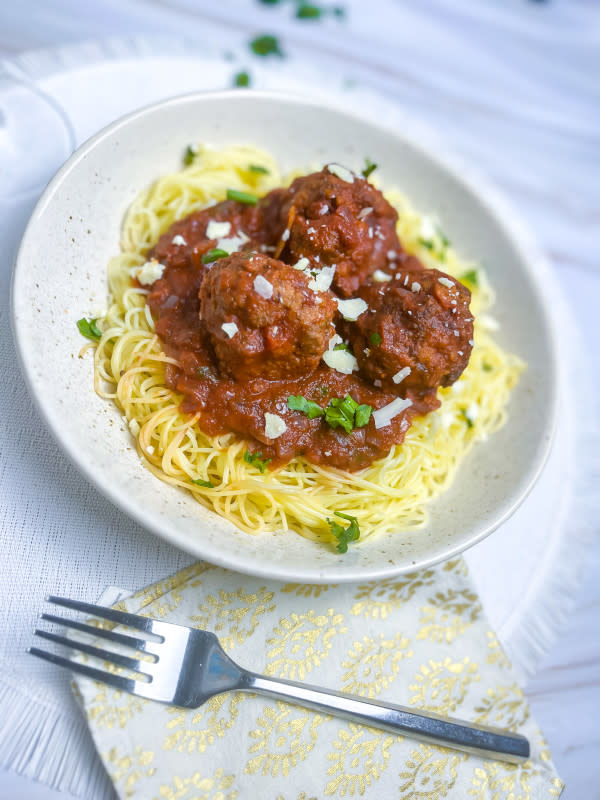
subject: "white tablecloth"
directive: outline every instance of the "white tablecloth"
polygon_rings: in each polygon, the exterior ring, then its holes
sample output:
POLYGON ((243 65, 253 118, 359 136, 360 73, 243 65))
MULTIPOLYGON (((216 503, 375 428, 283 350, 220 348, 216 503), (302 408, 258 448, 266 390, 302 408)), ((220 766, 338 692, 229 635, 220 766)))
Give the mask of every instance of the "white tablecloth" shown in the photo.
MULTIPOLYGON (((246 43, 254 33, 275 29, 288 56, 284 68, 300 75, 307 60, 340 86, 351 81, 376 88, 427 122, 451 148, 485 172, 509 195, 550 256, 562 288, 590 341, 597 337, 595 299, 598 294, 598 190, 600 170, 598 155, 598 10, 585 3, 483 2, 375 3, 348 2, 346 19, 311 23, 294 20, 289 2, 275 8, 241 0, 227 4, 172 2, 170 7, 141 2, 118 4, 104 0, 81 12, 77 2, 36 0, 26 5, 41 42, 75 39, 141 31, 187 37, 182 53, 195 49, 221 59, 226 52, 232 52, 231 73, 246 67, 253 76, 264 70, 275 77, 283 66, 275 59, 270 65, 250 54, 246 43)), ((0 672, 4 730, 0 762, 46 782, 95 797, 107 794, 99 772, 90 780, 93 753, 87 731, 69 703, 66 675, 34 664, 23 652, 45 593, 49 590, 94 599, 108 583, 137 588, 189 563, 190 558, 145 533, 113 508, 67 464, 33 410, 14 362, 7 307, 9 271, 21 231, 40 187, 67 154, 72 141, 80 141, 105 122, 102 98, 96 96, 62 138, 45 141, 43 126, 32 138, 28 156, 17 173, 27 177, 29 190, 16 199, 0 176, 0 239, 4 244, 0 274, 0 351, 6 374, 0 390, 2 431, 0 516, 3 532, 0 555, 3 564, 0 672), (78 754, 79 767, 45 756, 62 742, 70 742, 78 754)), ((172 37, 62 50, 10 59, 9 72, 39 85, 45 75, 60 74, 88 62, 90 84, 97 64, 143 54, 154 57, 173 45, 172 37)), ((574 542, 581 542, 594 520, 593 460, 598 448, 598 405, 593 393, 587 397, 586 444, 573 463, 586 463, 588 484, 578 482, 570 519, 574 542)), ((18 49, 19 29, 6 5, 0 11, 0 29, 18 49)), ((597 389, 600 360, 596 349, 587 355, 588 374, 597 389)), ((540 646, 548 646, 556 629, 550 621, 540 646)), ((141 71, 137 88, 142 104, 146 89, 141 71)), ((9 143, 6 130, 0 129, 0 153, 9 143)), ((581 395, 583 380, 572 388, 581 395)), ((116 114, 130 109, 130 99, 116 114)), ((69 82, 62 83, 67 100, 69 82)))

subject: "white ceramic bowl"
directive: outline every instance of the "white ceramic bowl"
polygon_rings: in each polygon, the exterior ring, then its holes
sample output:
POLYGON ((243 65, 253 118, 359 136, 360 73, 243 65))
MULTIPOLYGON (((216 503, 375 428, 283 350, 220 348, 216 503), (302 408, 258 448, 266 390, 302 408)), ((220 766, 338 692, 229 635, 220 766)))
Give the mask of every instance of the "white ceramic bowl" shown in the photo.
POLYGON ((545 264, 516 221, 488 186, 458 170, 404 135, 316 102, 274 94, 244 91, 187 95, 157 104, 120 119, 86 143, 67 161, 46 189, 31 218, 18 253, 13 280, 13 316, 18 348, 29 387, 52 432, 75 464, 113 502, 151 531, 201 558, 238 571, 283 580, 305 582, 354 581, 388 577, 453 556, 486 536, 512 513, 532 486, 548 454, 557 411, 557 365, 544 285, 545 264), (494 316, 500 321, 499 341, 508 350, 518 354, 529 364, 511 399, 509 423, 486 443, 477 445, 463 464, 453 487, 430 505, 430 523, 423 529, 366 539, 342 555, 288 532, 249 536, 194 502, 191 496, 156 479, 141 464, 117 407, 94 394, 91 357, 76 358, 83 342, 74 322, 106 299, 106 263, 118 250, 120 227, 126 209, 138 192, 161 174, 179 169, 182 150, 193 140, 214 144, 253 143, 274 153, 284 172, 295 167, 336 160, 359 170, 366 155, 377 161, 384 186, 402 188, 419 210, 437 213, 459 252, 484 264, 498 294, 494 316))

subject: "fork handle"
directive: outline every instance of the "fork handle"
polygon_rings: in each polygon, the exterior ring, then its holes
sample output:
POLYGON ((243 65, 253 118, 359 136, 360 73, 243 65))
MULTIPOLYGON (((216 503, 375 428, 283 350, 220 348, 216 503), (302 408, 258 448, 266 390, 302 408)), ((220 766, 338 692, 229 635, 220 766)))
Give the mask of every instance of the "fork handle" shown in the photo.
POLYGON ((242 689, 293 702, 323 713, 336 715, 359 723, 384 729, 395 734, 405 734, 426 742, 466 751, 483 757, 519 763, 529 758, 530 752, 529 742, 524 736, 496 728, 473 724, 423 711, 415 711, 399 705, 364 699, 343 693, 281 679, 275 679, 247 672, 242 689))

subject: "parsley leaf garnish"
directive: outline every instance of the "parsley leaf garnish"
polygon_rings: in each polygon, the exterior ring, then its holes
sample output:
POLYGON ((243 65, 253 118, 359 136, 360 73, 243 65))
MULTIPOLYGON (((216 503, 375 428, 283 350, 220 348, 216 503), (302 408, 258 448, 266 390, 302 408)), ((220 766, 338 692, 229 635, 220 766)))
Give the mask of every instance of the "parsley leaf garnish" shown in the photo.
POLYGON ((334 520, 326 519, 329 525, 332 533, 338 541, 336 548, 340 553, 346 553, 348 549, 348 543, 360 539, 360 530, 358 522, 355 517, 337 511, 333 514, 350 522, 349 526, 345 528, 334 520))
POLYGON ((233 85, 237 87, 249 87, 251 82, 250 77, 247 71, 241 71, 236 73, 233 81, 233 85))
POLYGON ((250 48, 256 55, 263 56, 275 55, 280 57, 284 57, 284 53, 280 48, 278 40, 275 36, 268 34, 257 36, 257 37, 250 41, 250 48))
POLYGON ((299 19, 318 19, 323 14, 323 9, 311 4, 303 3, 298 6, 296 13, 296 17, 299 19))
POLYGON ((258 174, 262 174, 269 175, 270 173, 269 169, 261 165, 254 164, 250 164, 248 168, 250 172, 258 174))
POLYGON ((206 481, 201 479, 196 479, 191 481, 193 484, 201 487, 208 488, 214 488, 214 483, 213 485, 210 481, 206 481))
POLYGON ((189 166, 194 162, 196 151, 192 146, 188 145, 185 151, 183 158, 183 162, 185 166, 189 166))
POLYGON ((310 420, 324 415, 324 411, 323 408, 313 401, 309 400, 302 396, 289 396, 287 402, 288 408, 293 411, 299 411, 305 414, 310 420))
POLYGON ((336 351, 340 350, 344 350, 350 352, 352 352, 350 348, 347 344, 342 342, 335 345, 333 349, 336 351))
POLYGON ((90 340, 97 341, 102 337, 102 331, 96 326, 97 318, 92 319, 80 318, 76 324, 81 334, 90 340))
POLYGON ((203 264, 211 263, 221 258, 228 256, 229 254, 227 251, 219 248, 213 248, 203 255, 201 260, 203 264))
POLYGON ((246 451, 243 458, 245 462, 258 468, 263 475, 265 471, 267 466, 271 462, 272 458, 262 459, 262 452, 252 453, 246 451))
POLYGON ((462 408, 460 411, 461 416, 466 423, 468 428, 472 428, 473 426, 473 421, 467 414, 467 409, 462 408))
POLYGON ((258 196, 245 192, 232 189, 227 189, 226 196, 228 200, 233 200, 244 204, 256 206, 258 201, 258 196))
POLYGON ((419 238, 418 241, 421 245, 425 247, 429 250, 433 252, 435 248, 434 247, 434 243, 430 240, 422 239, 424 238, 419 238))
POLYGON ((348 434, 355 428, 362 427, 368 423, 372 412, 372 407, 366 404, 359 405, 349 394, 344 398, 332 398, 328 406, 324 409, 315 402, 307 399, 302 396, 288 396, 287 404, 290 410, 302 412, 310 419, 323 416, 328 425, 333 429, 340 427, 348 434))
POLYGON ((377 164, 373 162, 367 157, 365 160, 365 167, 362 171, 362 174, 365 179, 368 179, 372 172, 376 170, 378 166, 377 164))
POLYGON ((478 286, 478 272, 476 269, 472 269, 463 274, 460 278, 461 282, 465 282, 469 283, 473 286, 478 286))
POLYGON ((374 333, 371 333, 369 338, 370 342, 373 346, 377 346, 381 344, 382 340, 382 339, 381 335, 377 332, 372 332, 374 333))

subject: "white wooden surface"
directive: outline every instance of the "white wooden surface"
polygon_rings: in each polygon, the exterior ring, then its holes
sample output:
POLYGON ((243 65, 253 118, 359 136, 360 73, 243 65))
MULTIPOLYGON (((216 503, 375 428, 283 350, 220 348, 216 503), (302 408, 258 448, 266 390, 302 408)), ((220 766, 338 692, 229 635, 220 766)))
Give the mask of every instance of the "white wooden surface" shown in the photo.
MULTIPOLYGON (((209 0, 30 0, 18 3, 0 2, 0 57, 12 57, 31 49, 105 37, 147 32, 184 35, 215 51, 245 52, 246 41, 257 32, 278 32, 291 57, 321 59, 324 66, 384 91, 414 114, 439 127, 452 146, 490 175, 520 208, 553 262, 572 306, 585 297, 583 327, 587 340, 596 341, 600 329, 590 300, 600 293, 599 245, 600 187, 600 5, 594 0, 503 0, 404 0, 339 0, 349 10, 346 22, 301 23, 293 20, 289 1, 274 9, 253 0, 231 0, 217 4, 209 0)), ((600 798, 600 539, 596 535, 572 612, 563 632, 525 689, 567 788, 563 797, 569 800, 600 798)), ((53 798, 60 794, 11 775, 0 773, 0 798, 53 798)), ((590 366, 595 391, 589 399, 599 417, 600 355, 593 347, 590 366)), ((252 55, 234 62, 251 70, 252 55)), ((590 487, 599 483, 600 475, 588 475, 590 487)), ((591 507, 597 530, 598 510, 591 507)))

